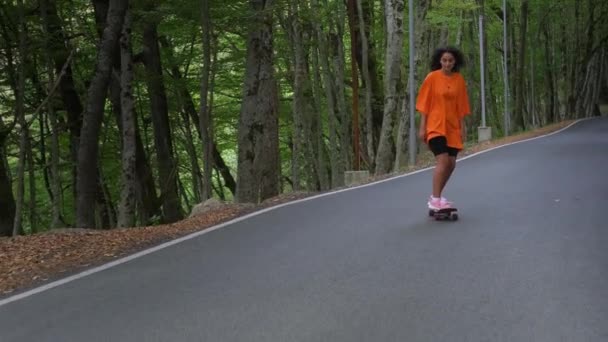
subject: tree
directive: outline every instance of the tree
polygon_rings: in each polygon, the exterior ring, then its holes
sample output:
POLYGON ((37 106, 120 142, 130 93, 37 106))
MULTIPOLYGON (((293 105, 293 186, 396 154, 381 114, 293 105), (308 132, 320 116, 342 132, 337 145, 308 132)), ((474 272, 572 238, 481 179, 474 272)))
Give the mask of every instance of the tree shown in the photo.
POLYGON ((134 113, 134 103, 132 91, 133 73, 133 65, 131 41, 131 16, 130 9, 127 9, 121 34, 120 42, 121 58, 121 79, 122 139, 122 186, 121 199, 117 224, 118 227, 129 227, 135 225, 135 218, 136 162, 136 138, 135 133, 136 129, 134 113))
POLYGON ((239 202, 249 202, 256 203, 278 194, 279 189, 278 139, 278 93, 273 62, 273 29, 272 0, 250 0, 253 21, 251 24, 247 42, 246 72, 243 87, 243 99, 239 118, 238 141, 238 163, 237 192, 236 197, 239 202))
POLYGON ((110 0, 106 26, 101 39, 94 76, 88 90, 86 110, 84 116, 78 155, 77 180, 77 202, 76 225, 83 228, 95 228, 95 204, 98 187, 98 142, 100 129, 103 117, 105 100, 112 68, 112 59, 118 46, 117 42, 122 27, 127 6, 127 1, 117 0, 110 0))
POLYGON ((154 132, 154 136, 159 174, 159 183, 161 191, 163 219, 164 222, 174 222, 180 220, 183 216, 178 191, 178 169, 173 153, 173 143, 167 98, 163 76, 163 71, 159 43, 156 18, 150 18, 144 23, 143 42, 144 47, 143 58, 146 74, 146 81, 150 98, 150 111, 154 132))
POLYGON ((387 33, 386 59, 384 115, 378 150, 376 157, 376 174, 384 174, 392 171, 392 164, 395 159, 395 152, 394 131, 395 120, 400 110, 399 104, 401 96, 402 84, 401 69, 403 38, 403 28, 404 0, 386 0, 387 33))
POLYGON ((203 191, 202 198, 205 200, 212 196, 212 177, 211 173, 213 168, 213 127, 208 104, 210 81, 211 55, 211 40, 212 30, 209 0, 202 0, 201 23, 203 33, 202 39, 203 45, 203 64, 201 82, 201 90, 200 130, 202 136, 204 163, 204 172, 203 191))
POLYGON ((11 236, 15 217, 15 209, 16 207, 15 200, 13 195, 11 178, 7 166, 7 162, 5 150, 6 141, 11 128, 5 127, 2 117, 0 115, 0 236, 11 236))

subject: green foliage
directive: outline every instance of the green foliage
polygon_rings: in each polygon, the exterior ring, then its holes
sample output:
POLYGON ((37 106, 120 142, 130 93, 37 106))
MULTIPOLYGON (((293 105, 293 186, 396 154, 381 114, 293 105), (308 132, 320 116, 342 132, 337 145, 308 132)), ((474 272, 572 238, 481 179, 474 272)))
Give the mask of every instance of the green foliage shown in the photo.
POLYGON ((433 5, 427 15, 427 21, 430 26, 436 28, 441 28, 446 27, 452 30, 456 30, 461 24, 475 20, 469 16, 474 13, 479 7, 474 0, 441 0, 433 3, 433 5))

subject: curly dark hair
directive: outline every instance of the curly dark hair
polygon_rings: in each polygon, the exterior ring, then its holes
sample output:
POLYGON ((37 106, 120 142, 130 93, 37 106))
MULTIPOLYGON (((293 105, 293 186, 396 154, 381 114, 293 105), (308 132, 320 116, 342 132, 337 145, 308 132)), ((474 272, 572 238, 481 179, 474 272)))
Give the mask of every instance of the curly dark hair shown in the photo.
POLYGON ((447 52, 452 54, 455 58, 455 62, 454 66, 452 70, 455 72, 459 72, 462 67, 464 67, 465 63, 464 56, 461 51, 454 47, 447 46, 449 47, 443 47, 436 49, 432 56, 431 63, 431 70, 433 71, 441 69, 441 63, 440 61, 443 54, 447 52))

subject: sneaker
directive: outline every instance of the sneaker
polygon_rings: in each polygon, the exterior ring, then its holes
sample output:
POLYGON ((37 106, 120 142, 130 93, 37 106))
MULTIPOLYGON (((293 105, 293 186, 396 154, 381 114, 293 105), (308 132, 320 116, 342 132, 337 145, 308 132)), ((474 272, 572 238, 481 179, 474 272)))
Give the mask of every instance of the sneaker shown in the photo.
POLYGON ((435 198, 431 196, 427 204, 428 204, 429 209, 436 210, 444 209, 452 207, 451 206, 451 202, 448 201, 443 198, 435 198))
POLYGON ((442 204, 442 205, 450 207, 453 205, 453 202, 448 200, 444 197, 441 197, 440 200, 442 204))

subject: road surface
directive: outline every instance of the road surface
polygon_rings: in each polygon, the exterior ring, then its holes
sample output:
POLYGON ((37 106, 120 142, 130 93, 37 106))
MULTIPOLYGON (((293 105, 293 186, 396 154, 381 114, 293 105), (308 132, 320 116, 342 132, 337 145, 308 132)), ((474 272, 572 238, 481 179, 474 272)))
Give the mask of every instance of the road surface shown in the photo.
POLYGON ((604 118, 583 121, 558 134, 493 150, 459 162, 445 194, 457 203, 461 220, 454 222, 435 222, 427 216, 426 201, 429 194, 431 170, 278 208, 130 261, 20 299, 0 304, 0 342, 164 341, 452 341, 608 341, 608 120, 604 118))

